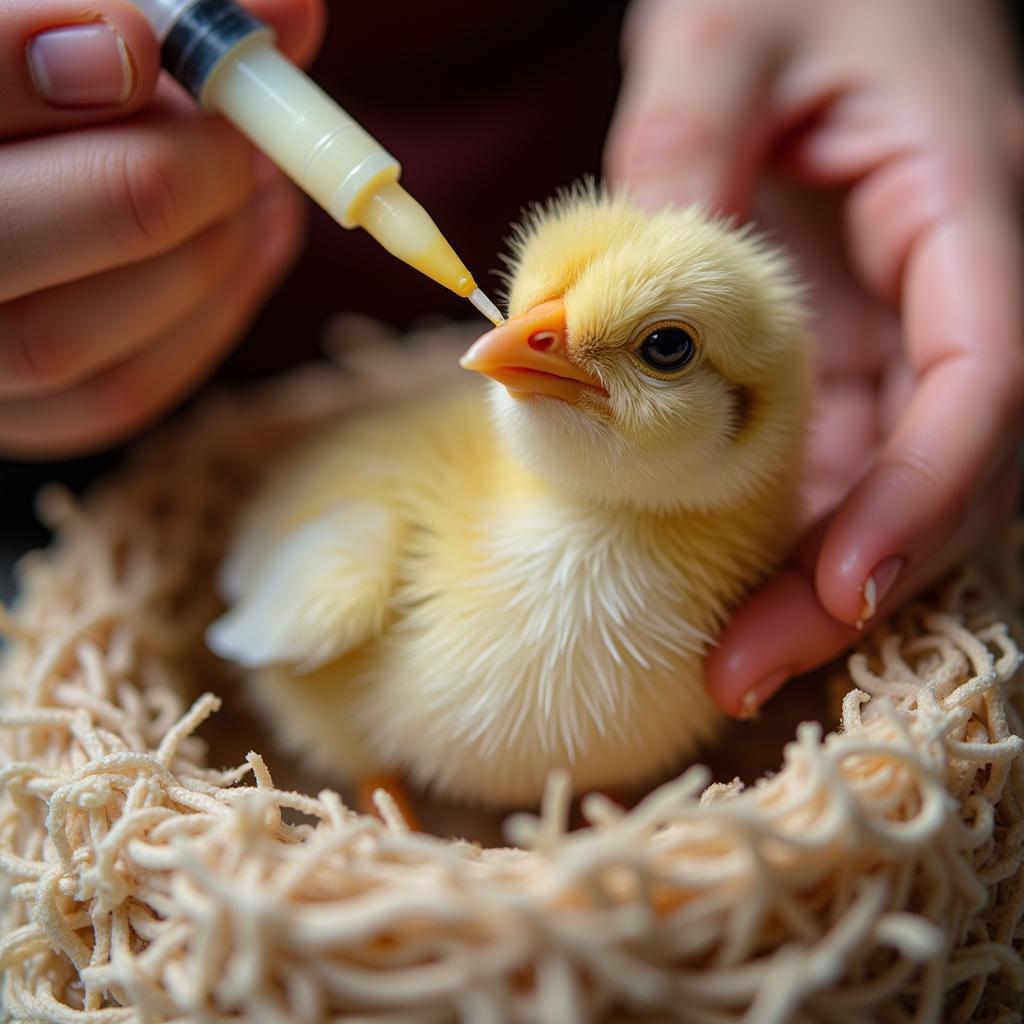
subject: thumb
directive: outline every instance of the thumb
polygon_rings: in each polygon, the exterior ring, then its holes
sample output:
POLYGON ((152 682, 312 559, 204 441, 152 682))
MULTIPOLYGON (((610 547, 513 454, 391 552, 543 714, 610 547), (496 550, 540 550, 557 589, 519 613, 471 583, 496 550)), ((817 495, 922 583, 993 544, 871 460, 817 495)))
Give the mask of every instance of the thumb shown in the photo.
POLYGON ((621 188, 647 209, 702 200, 714 209, 740 213, 746 207, 759 162, 769 140, 772 86, 783 59, 779 22, 758 13, 767 5, 705 0, 645 0, 634 15, 626 46, 624 80, 605 152, 606 175, 613 187, 621 188))
POLYGON ((0 94, 5 98, 0 107, 0 137, 72 127, 132 112, 146 102, 153 88, 159 64, 159 47, 144 16, 127 0, 110 0, 86 11, 73 0, 54 0, 35 4, 0 3, 0 94))
MULTIPOLYGON (((160 64, 160 46, 142 12, 127 0, 104 0, 85 9, 78 0, 42 0, 36 3, 0 3, 0 138, 60 130, 126 116, 141 108, 152 95, 160 64)), ((247 6, 276 29, 279 47, 295 59, 307 63, 319 45, 323 33, 324 11, 322 0, 255 0, 247 6)))

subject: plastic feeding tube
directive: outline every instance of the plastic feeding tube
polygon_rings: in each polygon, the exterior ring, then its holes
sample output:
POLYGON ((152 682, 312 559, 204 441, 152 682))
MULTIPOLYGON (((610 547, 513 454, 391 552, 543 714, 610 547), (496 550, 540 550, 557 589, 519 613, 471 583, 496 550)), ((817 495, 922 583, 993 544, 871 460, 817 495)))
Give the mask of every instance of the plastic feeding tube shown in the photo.
POLYGON ((421 205, 398 184, 401 169, 398 161, 274 46, 273 30, 230 0, 134 0, 150 22, 160 42, 164 67, 193 94, 205 110, 218 113, 230 121, 344 228, 362 227, 391 253, 465 299, 496 324, 502 320, 499 311, 476 285, 472 276, 421 205))

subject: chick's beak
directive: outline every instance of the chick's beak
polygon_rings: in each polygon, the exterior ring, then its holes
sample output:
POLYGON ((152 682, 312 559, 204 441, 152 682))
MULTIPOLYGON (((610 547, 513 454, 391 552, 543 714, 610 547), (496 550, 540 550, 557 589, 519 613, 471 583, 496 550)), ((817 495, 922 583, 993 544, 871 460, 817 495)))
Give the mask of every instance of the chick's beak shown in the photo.
POLYGON ((554 397, 576 405, 585 393, 608 395, 599 380, 575 363, 568 355, 564 303, 559 299, 540 304, 521 316, 505 321, 479 339, 459 361, 463 368, 481 373, 501 383, 516 397, 539 394, 554 397))

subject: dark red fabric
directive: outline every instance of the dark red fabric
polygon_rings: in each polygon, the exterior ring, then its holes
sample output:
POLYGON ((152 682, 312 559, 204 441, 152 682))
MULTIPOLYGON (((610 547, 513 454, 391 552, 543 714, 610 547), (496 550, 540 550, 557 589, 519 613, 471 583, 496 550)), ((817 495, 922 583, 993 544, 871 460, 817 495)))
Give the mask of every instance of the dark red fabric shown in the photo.
MULTIPOLYGON (((619 33, 624 4, 610 0, 574 0, 468 4, 454 0, 437 0, 428 4, 329 4, 330 22, 323 52, 310 73, 403 163, 402 183, 428 210, 486 292, 497 292, 497 255, 509 225, 527 203, 542 199, 586 173, 599 174, 602 147, 619 84, 619 33)), ((234 378, 275 371, 317 351, 323 320, 341 310, 365 312, 405 328, 424 312, 469 317, 468 305, 388 255, 360 231, 344 231, 318 209, 312 215, 309 243, 298 265, 222 374, 234 378)))

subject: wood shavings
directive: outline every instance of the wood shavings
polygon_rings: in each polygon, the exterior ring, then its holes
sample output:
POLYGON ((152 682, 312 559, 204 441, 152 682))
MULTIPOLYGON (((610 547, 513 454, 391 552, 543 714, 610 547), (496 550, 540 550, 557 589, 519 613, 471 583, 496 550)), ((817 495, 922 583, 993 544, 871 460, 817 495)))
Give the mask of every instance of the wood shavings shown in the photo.
POLYGON ((83 510, 51 495, 61 534, 52 554, 25 562, 19 606, 0 615, 10 645, 2 665, 0 727, 0 997, 3 1019, 62 1022, 399 1020, 532 1021, 630 1020, 668 1011, 680 1021, 1020 1021, 1024 983, 1024 764, 1019 709, 1020 653, 991 587, 968 575, 933 606, 915 606, 872 632, 851 659, 841 730, 828 735, 815 723, 801 725, 778 771, 750 786, 709 784, 707 772, 696 767, 626 812, 596 793, 581 803, 590 827, 569 834, 566 780, 555 778, 538 816, 519 815, 508 826, 523 849, 486 849, 406 831, 398 811, 384 801, 389 824, 353 813, 328 789, 313 796, 279 789, 258 753, 233 770, 212 770, 193 732, 220 707, 217 696, 186 697, 219 675, 198 641, 215 608, 210 581, 235 509, 268 456, 321 414, 368 398, 364 379, 330 374, 295 378, 261 395, 212 403, 176 432, 160 436, 83 510))

